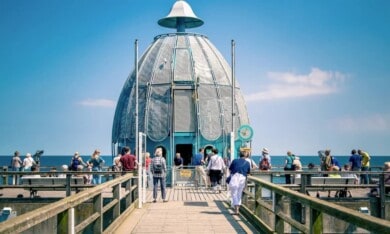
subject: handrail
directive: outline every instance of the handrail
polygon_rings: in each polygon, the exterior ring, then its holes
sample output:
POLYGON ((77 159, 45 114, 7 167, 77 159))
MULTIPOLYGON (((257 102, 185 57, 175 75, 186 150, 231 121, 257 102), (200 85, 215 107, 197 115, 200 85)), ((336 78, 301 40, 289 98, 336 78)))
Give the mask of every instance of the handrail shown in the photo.
POLYGON ((304 233, 317 233, 318 231, 322 233, 323 229, 322 215, 323 213, 347 222, 353 225, 378 233, 390 233, 390 221, 385 220, 363 214, 357 211, 332 203, 320 199, 314 198, 281 186, 265 181, 254 176, 248 176, 248 182, 251 182, 255 184, 255 193, 254 195, 248 191, 244 192, 244 196, 242 209, 245 216, 260 229, 267 233, 272 233, 274 232, 281 233, 285 232, 284 227, 284 223, 288 223, 292 227, 304 233), (285 212, 283 203, 286 201, 283 197, 289 198, 292 204, 300 204, 301 208, 303 206, 310 209, 311 216, 308 225, 303 224, 299 220, 295 220, 290 212, 285 212), (260 210, 265 209, 269 212, 273 213, 274 226, 273 227, 268 223, 261 220, 260 215, 261 217, 260 210), (263 201, 261 193, 263 188, 271 190, 275 197, 271 200, 263 201), (250 208, 248 201, 254 202, 253 208, 250 208))
POLYGON ((117 225, 117 220, 120 215, 130 212, 134 209, 134 204, 138 201, 138 197, 135 192, 137 188, 137 185, 133 185, 133 180, 137 180, 136 179, 131 172, 115 179, 65 198, 53 203, 44 206, 1 223, 0 228, 0 233, 19 233, 28 230, 36 225, 46 221, 55 216, 62 221, 64 221, 67 225, 61 226, 61 231, 64 229, 68 229, 68 233, 72 233, 79 232, 91 224, 93 225, 94 233, 100 233, 104 232, 103 227, 103 216, 106 211, 113 208, 114 217, 115 221, 106 229, 110 229, 117 225), (86 202, 92 200, 93 202, 94 212, 88 219, 76 225, 70 225, 70 223, 74 223, 74 208, 86 202), (113 200, 104 206, 102 193, 107 189, 113 189, 113 200), (121 199, 125 199, 126 206, 121 214, 121 199), (121 191, 122 184, 125 184, 125 193, 121 195, 121 191), (67 215, 63 213, 67 211, 67 215), (69 220, 67 216, 71 217, 69 220))

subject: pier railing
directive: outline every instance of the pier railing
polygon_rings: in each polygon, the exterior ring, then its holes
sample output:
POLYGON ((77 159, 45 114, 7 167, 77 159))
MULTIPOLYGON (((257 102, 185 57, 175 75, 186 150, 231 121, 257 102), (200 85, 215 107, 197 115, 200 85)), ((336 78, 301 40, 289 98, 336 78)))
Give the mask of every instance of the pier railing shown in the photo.
POLYGON ((254 192, 247 189, 244 191, 243 204, 241 207, 243 214, 250 220, 252 224, 266 233, 292 233, 296 232, 303 233, 352 233, 357 230, 364 233, 368 231, 375 233, 390 233, 390 221, 385 220, 361 213, 361 212, 319 199, 307 195, 275 184, 253 176, 249 176, 247 183, 254 184, 254 192))
POLYGON ((137 179, 133 174, 129 173, 118 177, 105 183, 101 184, 55 202, 16 217, 0 224, 0 233, 18 233, 26 231, 32 232, 45 230, 47 228, 53 233, 80 233, 87 229, 94 233, 109 233, 117 227, 122 222, 124 217, 134 209, 138 201, 137 184, 137 179), (84 212, 86 203, 90 203, 91 210, 87 215, 84 213, 85 219, 77 221, 77 216, 84 212), (107 193, 107 191, 112 192, 112 198, 107 202, 103 202, 103 193, 107 193), (44 227, 50 224, 51 227, 44 227))

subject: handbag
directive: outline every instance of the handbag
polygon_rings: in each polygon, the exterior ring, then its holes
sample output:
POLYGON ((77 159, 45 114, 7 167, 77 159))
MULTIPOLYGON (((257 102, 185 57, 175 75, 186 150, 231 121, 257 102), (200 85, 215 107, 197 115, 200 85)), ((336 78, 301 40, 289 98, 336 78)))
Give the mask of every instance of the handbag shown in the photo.
POLYGON ((227 178, 226 176, 226 184, 229 184, 231 180, 231 176, 230 174, 227 178))

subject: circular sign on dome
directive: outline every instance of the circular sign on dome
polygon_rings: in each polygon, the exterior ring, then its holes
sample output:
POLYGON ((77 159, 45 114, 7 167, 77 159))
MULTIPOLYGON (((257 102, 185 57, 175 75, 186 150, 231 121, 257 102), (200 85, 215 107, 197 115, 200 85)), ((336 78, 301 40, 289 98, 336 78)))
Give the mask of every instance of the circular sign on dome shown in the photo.
POLYGON ((246 141, 248 141, 252 139, 253 135, 253 128, 252 130, 251 126, 247 125, 241 125, 239 129, 238 130, 238 136, 241 140, 246 141))

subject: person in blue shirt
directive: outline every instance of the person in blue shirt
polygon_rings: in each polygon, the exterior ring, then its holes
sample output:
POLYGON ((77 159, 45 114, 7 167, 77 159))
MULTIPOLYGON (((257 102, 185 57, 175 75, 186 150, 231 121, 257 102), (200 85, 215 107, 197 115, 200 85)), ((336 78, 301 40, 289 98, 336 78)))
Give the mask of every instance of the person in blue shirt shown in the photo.
POLYGON ((234 214, 237 215, 239 214, 239 208, 241 204, 241 201, 242 193, 246 183, 246 178, 247 176, 250 172, 250 166, 249 162, 245 159, 246 155, 245 151, 241 151, 240 154, 240 158, 238 159, 234 159, 231 164, 229 168, 230 172, 230 176, 231 178, 229 182, 229 188, 231 193, 232 201, 232 207, 234 207, 234 214))
POLYGON ((357 153, 357 152, 354 148, 351 152, 351 155, 349 159, 349 164, 352 172, 353 171, 360 171, 361 169, 361 165, 362 157, 358 154, 357 153))
POLYGON ((198 153, 194 156, 193 163, 193 164, 195 167, 195 171, 196 173, 195 178, 197 187, 199 187, 200 183, 199 185, 200 178, 202 180, 203 184, 207 189, 208 185, 208 180, 204 167, 205 162, 203 158, 204 156, 204 148, 200 148, 198 153))
POLYGON ((177 169, 179 169, 183 168, 183 160, 180 153, 177 152, 175 157, 174 160, 174 165, 175 165, 177 169))

